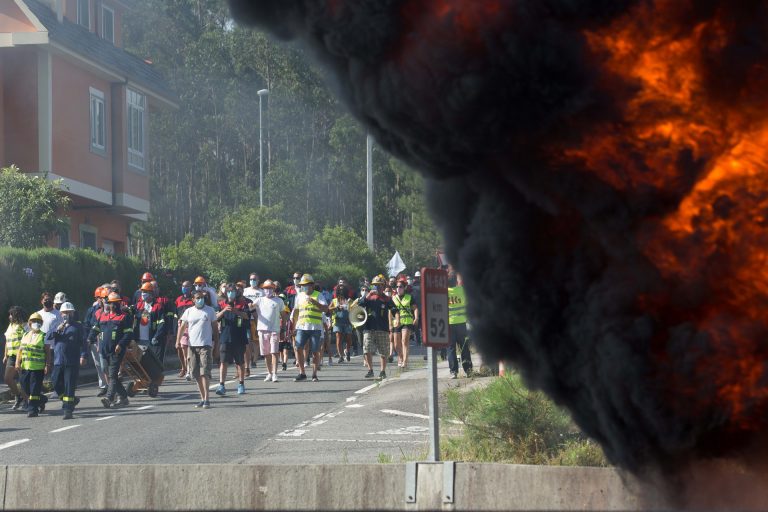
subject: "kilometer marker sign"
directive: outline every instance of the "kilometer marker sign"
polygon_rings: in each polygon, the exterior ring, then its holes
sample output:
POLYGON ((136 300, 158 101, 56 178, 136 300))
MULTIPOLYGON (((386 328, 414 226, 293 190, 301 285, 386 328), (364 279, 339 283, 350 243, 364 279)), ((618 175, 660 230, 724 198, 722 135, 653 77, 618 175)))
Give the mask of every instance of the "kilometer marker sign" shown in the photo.
POLYGON ((448 276, 445 270, 422 268, 421 273, 421 291, 422 335, 424 346, 438 348, 446 348, 449 344, 448 303, 448 276))

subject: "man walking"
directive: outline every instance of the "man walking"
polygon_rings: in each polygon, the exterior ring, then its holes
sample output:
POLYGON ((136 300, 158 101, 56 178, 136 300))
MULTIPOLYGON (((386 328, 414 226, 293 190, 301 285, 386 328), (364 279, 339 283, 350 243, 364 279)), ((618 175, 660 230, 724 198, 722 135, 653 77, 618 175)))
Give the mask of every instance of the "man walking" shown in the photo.
MULTIPOLYGON (((86 312, 83 327, 84 336, 86 341, 94 325, 96 324, 95 315, 97 311, 104 309, 104 301, 109 292, 102 285, 94 290, 94 302, 86 312)), ((102 367, 97 344, 95 343, 88 343, 89 351, 97 371, 98 379, 99 392, 96 396, 101 397, 106 396, 107 390, 107 381, 106 368, 102 367)))
POLYGON ((99 338, 99 350, 103 366, 107 367, 109 380, 107 394, 101 400, 104 408, 114 408, 127 406, 129 402, 126 390, 118 379, 118 375, 127 346, 133 336, 132 322, 131 318, 122 308, 123 299, 119 293, 112 292, 107 296, 106 309, 97 311, 95 315, 96 323, 93 327, 89 336, 89 342, 94 343, 99 338), (114 398, 117 393, 119 398, 115 403, 114 398))
POLYGON ((39 313, 33 313, 28 320, 30 330, 23 335, 17 354, 15 366, 16 370, 21 372, 20 382, 23 390, 28 397, 27 417, 37 417, 40 411, 44 410, 47 397, 42 394, 43 377, 50 372, 50 346, 45 344, 45 335, 42 331, 43 319, 39 313))
POLYGON ((235 364, 236 374, 239 382, 236 394, 245 394, 244 379, 246 374, 245 369, 245 356, 249 323, 248 303, 244 298, 240 297, 234 284, 228 282, 225 286, 225 294, 226 300, 220 302, 220 311, 215 315, 220 324, 220 364, 219 385, 216 391, 217 395, 222 396, 226 394, 225 384, 228 366, 230 364, 235 364))
POLYGON ((188 367, 190 372, 195 379, 200 393, 201 401, 194 406, 198 408, 210 408, 209 395, 209 384, 211 377, 212 359, 218 356, 219 334, 216 323, 216 315, 213 308, 205 304, 207 291, 199 290, 193 294, 194 306, 185 310, 180 320, 180 324, 177 336, 177 347, 183 334, 188 332, 189 340, 189 350, 188 367))
POLYGON ((268 279, 261 285, 265 295, 257 298, 250 306, 251 310, 256 312, 257 329, 261 352, 264 356, 267 367, 267 375, 265 381, 277 382, 277 370, 279 346, 279 338, 281 319, 287 319, 287 315, 284 311, 285 307, 283 300, 275 294, 276 285, 268 279))
POLYGON ((157 300, 154 287, 151 282, 144 282, 140 289, 141 293, 136 304, 136 311, 133 328, 135 341, 144 348, 149 350, 154 354, 161 365, 163 364, 167 339, 167 326, 166 319, 167 313, 164 302, 157 300))
POLYGON ((75 307, 69 302, 64 302, 61 307, 62 321, 57 328, 49 332, 46 337, 52 341, 54 356, 54 364, 51 380, 55 391, 62 400, 62 408, 65 414, 64 420, 72 419, 74 410, 79 401, 75 396, 80 366, 84 366, 88 349, 81 322, 75 320, 75 307))
POLYGON ((387 283, 382 275, 378 275, 372 281, 371 292, 364 292, 358 303, 362 307, 366 309, 368 317, 363 327, 363 348, 365 360, 369 369, 365 377, 370 378, 374 377, 372 362, 372 354, 379 353, 381 363, 381 370, 379 374, 379 379, 385 379, 387 359, 389 348, 389 315, 396 310, 391 299, 383 293, 387 283))
POLYGON ((456 379, 458 375, 457 344, 459 347, 462 365, 466 376, 470 376, 473 368, 467 332, 466 320, 466 298, 463 286, 463 281, 459 272, 449 276, 448 300, 449 314, 449 334, 450 338, 448 348, 448 357, 450 373, 452 379, 456 379))
POLYGON ((294 310, 291 315, 293 321, 296 338, 296 353, 298 366, 300 372, 295 381, 302 381, 307 379, 305 368, 305 362, 310 352, 312 353, 312 382, 318 382, 317 373, 321 355, 321 339, 324 328, 322 314, 328 312, 328 304, 318 291, 314 289, 314 278, 309 274, 304 274, 299 282, 300 292, 296 297, 294 310))
POLYGON ((186 310, 194 306, 194 302, 192 294, 192 284, 189 280, 185 280, 182 284, 181 289, 181 295, 176 298, 175 303, 175 308, 176 330, 174 334, 177 341, 175 345, 181 366, 178 376, 187 378, 186 380, 191 381, 192 377, 188 370, 187 364, 189 348, 189 340, 188 333, 184 332, 180 338, 178 335, 181 323, 180 319, 186 310))

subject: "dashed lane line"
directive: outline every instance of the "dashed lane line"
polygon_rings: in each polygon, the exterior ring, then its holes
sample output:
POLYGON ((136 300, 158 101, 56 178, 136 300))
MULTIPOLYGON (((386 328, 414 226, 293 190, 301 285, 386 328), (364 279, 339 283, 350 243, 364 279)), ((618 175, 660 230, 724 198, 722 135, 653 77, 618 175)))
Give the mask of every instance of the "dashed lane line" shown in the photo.
POLYGON ((48 433, 57 433, 76 428, 82 426, 79 424, 74 424, 76 425, 71 425, 57 429, 51 431, 48 433))
POLYGON ((352 403, 354 404, 346 405, 345 408, 360 408, 366 406, 363 404, 358 404, 352 403))
POLYGON ((156 407, 153 405, 145 405, 147 406, 143 406, 136 409, 134 410, 145 410, 150 409, 156 407))
POLYGON ((25 443, 26 442, 30 441, 29 437, 24 439, 22 439, 9 442, 2 444, 0 444, 0 450, 2 450, 8 448, 25 443))
POLYGON ((117 417, 113 415, 109 416, 106 416, 94 419, 96 420, 94 421, 102 421, 110 419, 117 417))
POLYGON ((378 383, 374 383, 359 390, 355 391, 355 394, 362 394, 366 393, 372 389, 373 389, 379 385, 378 383))
POLYGON ((274 438, 268 440, 270 441, 297 442, 295 441, 324 442, 355 443, 389 444, 397 443, 398 444, 424 444, 424 441, 397 439, 342 439, 320 438, 274 438))
MULTIPOLYGON (((431 418, 427 415, 396 410, 385 409, 379 411, 386 414, 406 417, 410 417, 429 420, 431 418)), ((456 420, 448 419, 450 420, 445 420, 441 419, 440 421, 448 421, 449 423, 462 425, 463 422, 456 420)))

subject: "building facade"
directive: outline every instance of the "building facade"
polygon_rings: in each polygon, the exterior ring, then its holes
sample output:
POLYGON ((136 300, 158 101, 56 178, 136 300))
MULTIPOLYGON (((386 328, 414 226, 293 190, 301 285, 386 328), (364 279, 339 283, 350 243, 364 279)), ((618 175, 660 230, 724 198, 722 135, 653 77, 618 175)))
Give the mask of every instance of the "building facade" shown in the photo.
POLYGON ((65 192, 71 197, 70 229, 51 240, 49 244, 59 247, 85 247, 117 254, 129 253, 130 225, 145 220, 150 211, 149 176, 150 116, 159 110, 177 108, 174 94, 152 65, 122 49, 121 20, 132 13, 130 2, 125 0, 0 0, 0 166, 15 164, 24 172, 45 174, 52 180, 62 180, 65 192))

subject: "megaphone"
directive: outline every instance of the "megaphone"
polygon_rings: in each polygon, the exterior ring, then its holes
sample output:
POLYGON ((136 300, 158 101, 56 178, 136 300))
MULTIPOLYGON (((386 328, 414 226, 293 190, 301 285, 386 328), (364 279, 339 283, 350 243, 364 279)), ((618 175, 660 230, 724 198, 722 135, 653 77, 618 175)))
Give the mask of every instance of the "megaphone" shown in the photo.
POLYGON ((358 305, 350 306, 349 312, 351 325, 356 328, 359 328, 365 324, 367 320, 367 311, 362 307, 358 305))

